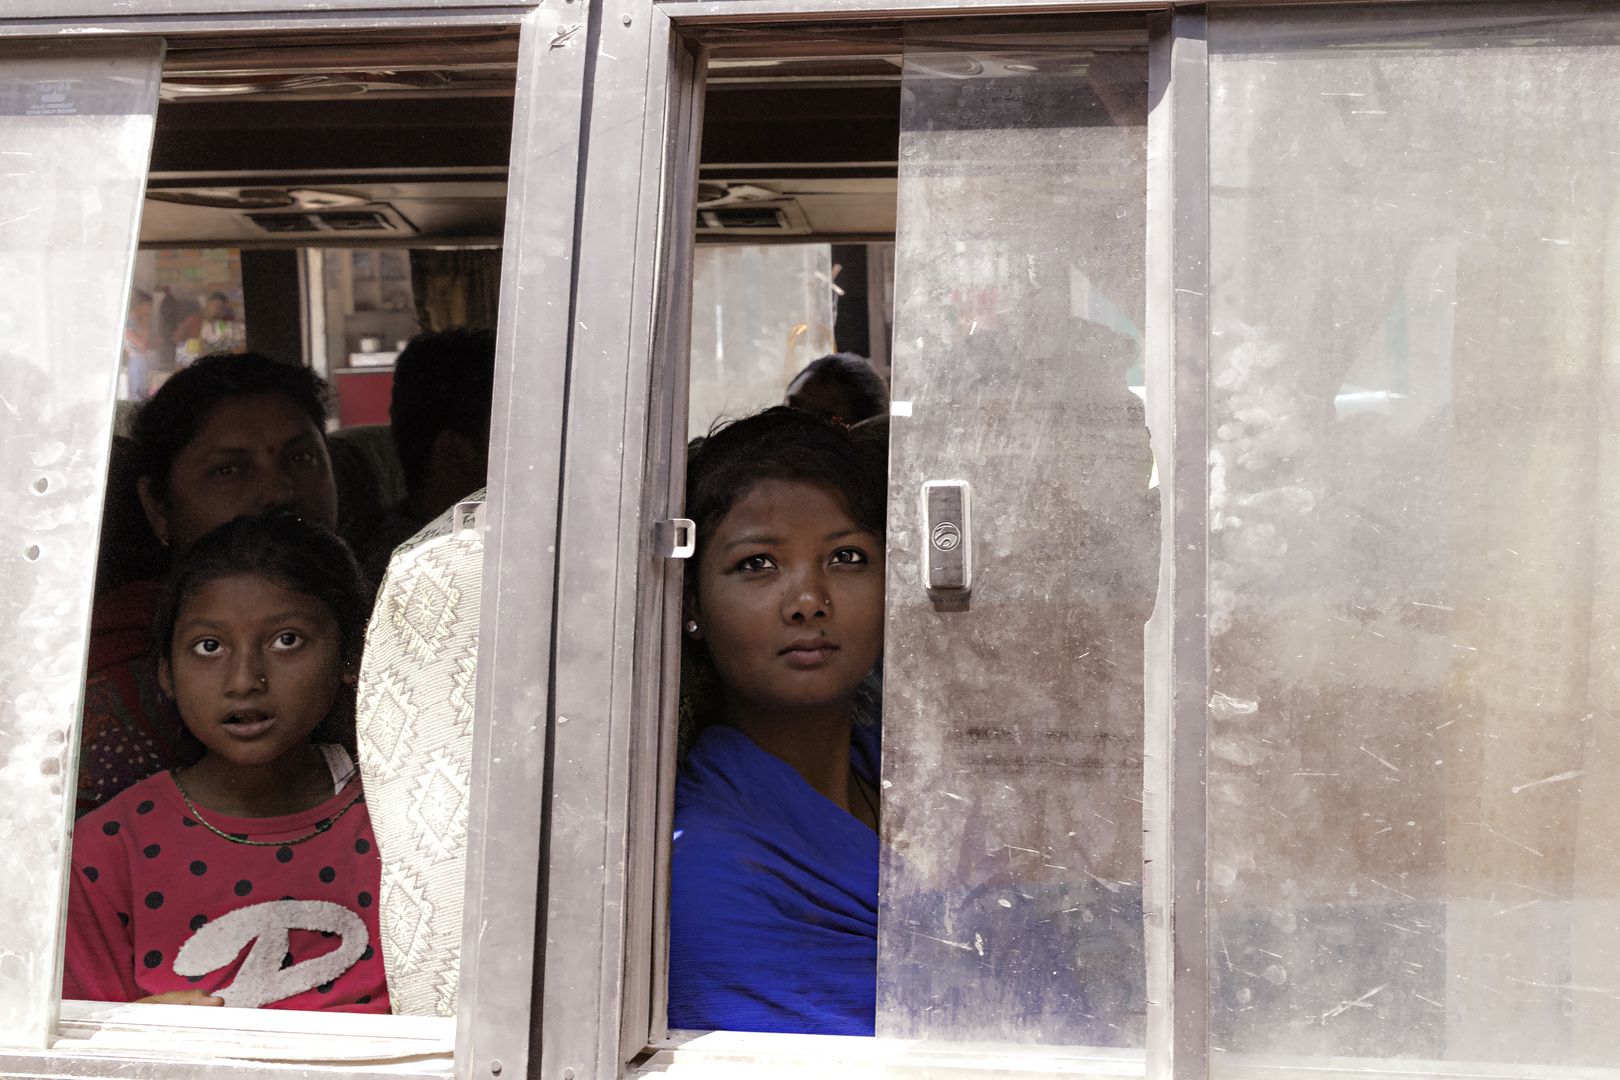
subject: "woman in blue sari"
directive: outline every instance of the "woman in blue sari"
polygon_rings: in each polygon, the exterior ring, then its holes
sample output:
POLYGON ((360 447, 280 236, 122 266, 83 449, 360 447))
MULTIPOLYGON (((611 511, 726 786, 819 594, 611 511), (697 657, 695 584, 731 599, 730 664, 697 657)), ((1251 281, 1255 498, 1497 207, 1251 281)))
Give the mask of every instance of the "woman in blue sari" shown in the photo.
POLYGON ((677 782, 671 901, 669 1019, 672 1028, 872 1035, 875 1011, 879 795, 877 729, 860 688, 881 655, 884 608, 885 462, 841 427, 784 407, 727 424, 704 441, 688 462, 687 512, 697 523, 698 550, 689 567, 683 623, 691 684, 682 736, 689 747, 677 782))

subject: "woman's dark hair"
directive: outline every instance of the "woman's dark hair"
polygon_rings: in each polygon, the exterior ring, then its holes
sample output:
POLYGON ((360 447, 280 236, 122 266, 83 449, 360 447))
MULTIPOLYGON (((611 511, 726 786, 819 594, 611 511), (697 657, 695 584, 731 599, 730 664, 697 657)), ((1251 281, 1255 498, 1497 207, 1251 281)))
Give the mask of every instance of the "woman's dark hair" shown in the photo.
POLYGON ((390 418, 392 436, 409 489, 415 491, 427 473, 435 438, 448 429, 475 443, 489 441, 495 367, 495 331, 455 326, 447 330, 420 334, 411 339, 397 359, 391 395, 390 418))
MULTIPOLYGON (((156 658, 168 658, 179 616, 186 603, 207 583, 244 574, 259 575, 289 590, 320 600, 333 614, 338 626, 342 662, 357 668, 373 601, 373 592, 346 543, 323 524, 280 512, 261 515, 243 515, 210 531, 179 557, 167 582, 152 624, 151 650, 156 658)), ((346 685, 333 710, 315 731, 318 741, 335 742, 356 753, 354 694, 346 685)))
POLYGON ((174 460, 196 436, 214 406, 227 399, 271 393, 283 394, 308 416, 316 429, 324 434, 329 387, 312 369, 251 353, 206 355, 170 377, 138 412, 133 431, 137 475, 148 477, 154 496, 167 500, 170 473, 174 460))
MULTIPOLYGON (((840 493, 857 524, 881 537, 885 534, 887 485, 886 441, 853 438, 845 427, 786 406, 777 406, 720 426, 689 449, 685 514, 695 522, 697 550, 689 561, 684 585, 689 597, 696 593, 703 547, 724 518, 748 491, 761 481, 776 480, 814 484, 840 493)), ((715 672, 705 643, 683 636, 682 694, 678 753, 682 761, 699 733, 712 722, 715 672)))
POLYGON ((844 422, 850 425, 887 412, 889 405, 888 389, 883 379, 865 358, 853 353, 836 353, 823 356, 811 362, 796 375, 785 390, 785 398, 792 399, 806 383, 813 379, 838 387, 851 405, 854 415, 844 417, 844 422))

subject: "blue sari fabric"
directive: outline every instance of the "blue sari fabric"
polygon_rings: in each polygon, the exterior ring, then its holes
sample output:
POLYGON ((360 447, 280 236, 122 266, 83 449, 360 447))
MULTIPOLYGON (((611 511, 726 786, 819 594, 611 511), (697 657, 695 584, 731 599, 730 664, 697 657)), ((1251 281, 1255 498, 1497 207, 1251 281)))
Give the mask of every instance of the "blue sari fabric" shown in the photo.
MULTIPOLYGON (((815 790, 789 765, 759 748, 735 729, 715 725, 701 734, 677 783, 672 878, 668 1015, 671 1028, 872 1036, 875 1022, 879 837, 815 790)), ((878 767, 879 728, 853 724, 851 760, 857 773, 876 786, 878 767)))

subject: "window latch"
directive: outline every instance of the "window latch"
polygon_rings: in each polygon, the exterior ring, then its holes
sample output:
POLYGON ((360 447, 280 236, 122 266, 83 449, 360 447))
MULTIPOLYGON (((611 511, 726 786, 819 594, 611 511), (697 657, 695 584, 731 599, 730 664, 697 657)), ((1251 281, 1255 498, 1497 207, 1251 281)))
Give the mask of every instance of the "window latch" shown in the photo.
POLYGON ((922 504, 924 527, 923 544, 923 584, 931 596, 948 595, 965 596, 972 588, 971 486, 964 480, 927 481, 922 488, 922 504))
POLYGON ((484 520, 486 503, 482 500, 461 502, 455 506, 452 517, 452 537, 457 540, 467 538, 481 541, 484 537, 485 525, 484 520))
POLYGON ((683 518, 674 518, 657 522, 655 529, 655 544, 658 554, 665 558, 674 559, 685 559, 694 555, 696 543, 696 525, 692 520, 683 518))

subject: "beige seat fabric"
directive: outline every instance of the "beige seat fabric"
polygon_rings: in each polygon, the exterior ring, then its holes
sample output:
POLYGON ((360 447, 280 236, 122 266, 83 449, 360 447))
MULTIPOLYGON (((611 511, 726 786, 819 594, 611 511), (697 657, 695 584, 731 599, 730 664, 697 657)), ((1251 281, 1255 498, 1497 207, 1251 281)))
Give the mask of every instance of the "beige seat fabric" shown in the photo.
MULTIPOLYGON (((379 907, 382 952, 394 1012, 406 1015, 455 1015, 465 873, 472 724, 483 544, 480 529, 456 532, 454 508, 394 551, 367 633, 358 692, 358 736, 362 776, 383 867, 379 907)), ((467 500, 483 505, 484 491, 467 500)))

